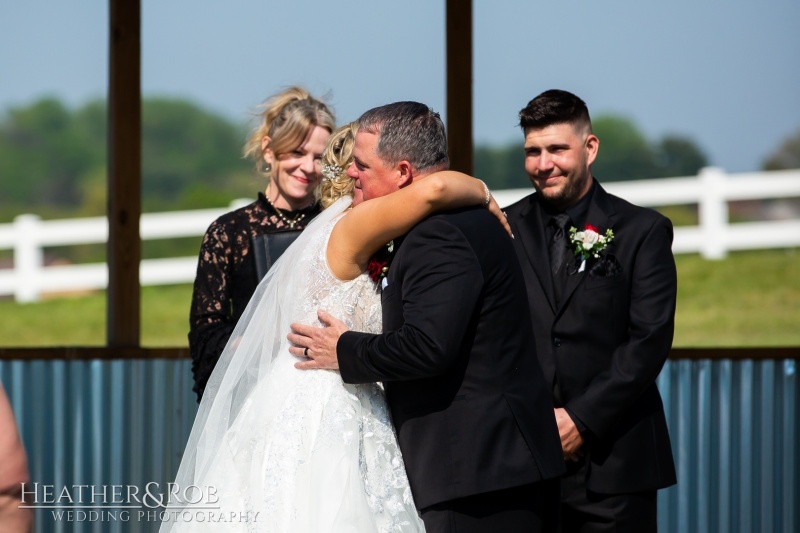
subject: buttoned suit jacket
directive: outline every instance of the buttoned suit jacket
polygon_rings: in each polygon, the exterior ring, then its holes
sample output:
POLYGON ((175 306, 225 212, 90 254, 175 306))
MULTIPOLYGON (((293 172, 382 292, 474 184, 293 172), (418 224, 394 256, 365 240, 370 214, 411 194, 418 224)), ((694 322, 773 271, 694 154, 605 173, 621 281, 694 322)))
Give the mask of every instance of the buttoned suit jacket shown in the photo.
POLYGON ((569 267, 560 305, 556 306, 541 204, 533 193, 505 209, 515 237, 514 246, 523 271, 540 362, 556 407, 564 407, 585 426, 584 434, 588 465, 587 488, 598 493, 615 494, 654 490, 675 484, 676 478, 666 419, 656 380, 669 354, 673 338, 677 284, 675 264, 671 249, 673 230, 670 220, 655 211, 637 206, 609 194, 595 181, 596 190, 588 208, 586 223, 598 227, 602 233, 609 228, 614 232, 614 238, 598 259, 589 258, 582 273, 577 256, 569 267))
POLYGON ((395 240, 395 252, 382 293, 383 335, 345 332, 336 346, 342 378, 347 384, 383 381, 415 502, 419 508, 467 496, 558 477, 565 471, 551 402, 537 359, 521 269, 516 261, 510 238, 486 209, 470 208, 435 215, 419 223, 403 238, 395 240))

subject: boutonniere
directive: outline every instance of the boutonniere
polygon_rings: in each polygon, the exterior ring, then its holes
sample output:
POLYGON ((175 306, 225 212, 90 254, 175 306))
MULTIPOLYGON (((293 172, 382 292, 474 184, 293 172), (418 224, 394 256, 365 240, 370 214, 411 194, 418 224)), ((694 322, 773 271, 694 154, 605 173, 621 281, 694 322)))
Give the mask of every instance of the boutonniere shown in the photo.
POLYGON ((576 227, 571 227, 569 231, 570 239, 575 255, 581 259, 581 264, 577 272, 583 272, 586 265, 586 260, 590 257, 599 258, 602 251, 606 249, 608 245, 614 238, 614 232, 609 228, 603 234, 599 228, 590 224, 586 224, 583 231, 578 231, 576 227))
POLYGON ((390 261, 393 250, 393 241, 390 241, 389 243, 377 251, 370 259, 367 266, 367 270, 372 281, 376 283, 380 283, 382 279, 388 275, 390 261))

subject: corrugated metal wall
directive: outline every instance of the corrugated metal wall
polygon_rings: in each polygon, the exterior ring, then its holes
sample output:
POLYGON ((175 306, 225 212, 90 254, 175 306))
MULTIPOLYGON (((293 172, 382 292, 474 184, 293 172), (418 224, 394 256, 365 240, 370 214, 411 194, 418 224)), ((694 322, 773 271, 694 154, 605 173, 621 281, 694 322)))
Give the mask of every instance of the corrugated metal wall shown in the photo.
POLYGON ((800 473, 798 467, 800 436, 800 395, 798 391, 795 360, 689 361, 669 361, 659 377, 659 385, 665 404, 679 479, 679 485, 659 494, 659 530, 668 532, 793 533, 800 531, 800 473))
MULTIPOLYGON (((54 485, 55 498, 64 486, 94 485, 97 493, 107 486, 106 503, 114 502, 112 485, 139 488, 140 499, 148 483, 156 482, 163 491, 176 472, 197 408, 188 360, 163 360, 18 361, 0 361, 0 375, 14 409, 27 450, 31 481, 40 483, 39 496, 43 501, 43 485, 54 485)), ((149 532, 158 530, 157 517, 151 514, 155 509, 147 507, 123 509, 105 505, 111 516, 103 516, 109 520, 89 521, 93 517, 74 514, 70 522, 64 514, 60 520, 55 518, 53 509, 37 510, 36 515, 36 532, 149 532)), ((88 493, 84 493, 83 503, 87 501, 88 493)))
MULTIPOLYGON (((670 360, 658 380, 664 399, 678 471, 679 485, 659 493, 659 524, 661 532, 698 532, 800 532, 800 473, 798 469, 800 408, 795 361, 708 361, 670 360)), ((196 410, 188 360, 167 360, 95 361, 0 361, 0 373, 20 425, 20 429, 28 451, 32 482, 55 486, 56 494, 64 485, 136 486, 144 493, 147 483, 158 483, 162 491, 176 471, 196 410)), ((130 509, 127 522, 118 515, 95 521, 55 520, 52 509, 37 510, 36 532, 156 532, 158 523, 147 513, 151 508, 130 509)))

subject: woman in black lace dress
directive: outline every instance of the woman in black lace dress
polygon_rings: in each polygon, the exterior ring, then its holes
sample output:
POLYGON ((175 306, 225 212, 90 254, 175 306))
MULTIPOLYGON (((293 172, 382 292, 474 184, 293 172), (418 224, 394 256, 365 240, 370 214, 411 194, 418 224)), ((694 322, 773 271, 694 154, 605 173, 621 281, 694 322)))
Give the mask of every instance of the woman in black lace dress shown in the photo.
POLYGON ((189 342, 196 393, 199 401, 216 363, 260 279, 256 266, 253 238, 259 235, 303 229, 321 210, 312 193, 321 178, 319 161, 328 138, 335 127, 334 115, 326 105, 300 88, 292 87, 265 101, 260 123, 245 145, 244 154, 254 160, 258 171, 268 179, 267 186, 255 202, 221 216, 210 225, 202 241, 190 312, 189 342))

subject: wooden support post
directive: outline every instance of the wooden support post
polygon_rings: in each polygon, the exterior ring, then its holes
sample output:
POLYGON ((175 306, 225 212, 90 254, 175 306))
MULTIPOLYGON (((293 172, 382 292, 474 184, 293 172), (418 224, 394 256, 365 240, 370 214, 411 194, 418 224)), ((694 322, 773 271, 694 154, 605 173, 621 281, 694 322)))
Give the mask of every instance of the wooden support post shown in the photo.
POLYGON ((451 168, 469 174, 473 173, 473 95, 472 18, 472 0, 446 0, 446 70, 447 124, 448 146, 451 168))
POLYGON ((107 310, 107 343, 109 347, 130 348, 140 346, 140 294, 139 271, 141 252, 139 226, 141 211, 141 73, 140 58, 141 0, 109 0, 110 15, 109 40, 108 144, 108 208, 109 238, 107 247, 108 279, 107 310))

